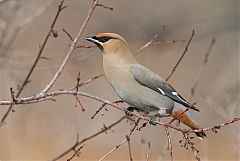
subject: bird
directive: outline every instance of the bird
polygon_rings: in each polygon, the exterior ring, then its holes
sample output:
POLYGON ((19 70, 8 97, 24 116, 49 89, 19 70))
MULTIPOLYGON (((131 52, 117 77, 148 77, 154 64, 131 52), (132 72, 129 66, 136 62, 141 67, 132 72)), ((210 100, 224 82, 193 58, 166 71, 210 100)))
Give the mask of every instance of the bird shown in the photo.
MULTIPOLYGON (((197 123, 193 119, 189 111, 187 111, 187 108, 193 107, 190 103, 185 100, 173 87, 161 77, 146 67, 140 64, 134 57, 130 50, 126 41, 123 37, 118 34, 114 33, 100 33, 94 36, 86 37, 85 39, 93 43, 102 51, 103 59, 103 69, 106 76, 111 85, 118 96, 125 102, 131 106, 126 110, 131 111, 136 110, 142 112, 146 114, 153 114, 149 122, 151 124, 156 125, 156 118, 161 117, 171 116, 176 119, 177 119, 189 127, 194 130, 200 129, 197 123)), ((204 131, 195 132, 198 138, 203 139, 207 137, 204 131)), ((197 111, 199 109, 193 108, 197 111)))

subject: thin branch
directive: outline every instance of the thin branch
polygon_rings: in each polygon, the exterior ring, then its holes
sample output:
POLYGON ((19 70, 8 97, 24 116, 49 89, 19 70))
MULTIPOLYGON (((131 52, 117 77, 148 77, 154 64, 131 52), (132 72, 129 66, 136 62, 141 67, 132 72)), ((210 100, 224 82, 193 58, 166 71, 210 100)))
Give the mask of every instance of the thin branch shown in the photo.
POLYGON ((151 146, 150 141, 148 143, 148 149, 146 155, 146 161, 150 160, 149 159, 149 154, 151 146))
POLYGON ((144 45, 135 51, 134 50, 133 55, 135 55, 139 53, 145 49, 146 48, 152 45, 155 40, 156 39, 157 39, 159 35, 157 34, 155 34, 151 40, 146 43, 144 44, 146 45, 144 45))
POLYGON ((126 137, 128 144, 129 155, 130 161, 133 161, 131 150, 130 139, 127 135, 126 137))
POLYGON ((96 5, 104 8, 107 9, 108 9, 112 11, 113 11, 113 8, 99 3, 96 5))
POLYGON ((121 118, 107 127, 86 138, 80 141, 76 140, 78 141, 71 147, 64 152, 53 159, 51 160, 54 161, 61 159, 63 157, 76 149, 76 147, 98 136, 101 134, 102 134, 109 130, 123 121, 126 117, 121 117, 121 118))
MULTIPOLYGON (((75 107, 77 107, 77 102, 80 106, 80 107, 83 112, 85 111, 85 109, 79 97, 77 96, 79 95, 75 95, 76 100, 75 107)), ((79 71, 77 79, 76 92, 80 91, 79 90, 79 86, 80 82, 81 79, 80 78, 80 73, 79 71)))
POLYGON ((128 141, 128 137, 130 140, 130 137, 133 133, 138 125, 138 124, 140 120, 139 118, 136 123, 135 121, 135 124, 133 128, 132 128, 130 132, 127 136, 122 142, 117 145, 106 154, 100 159, 97 161, 102 161, 103 160, 115 151, 122 145, 128 141))
POLYGON ((15 103, 16 102, 16 98, 14 94, 13 88, 11 87, 10 86, 10 91, 12 102, 15 103))
POLYGON ((173 160, 173 154, 172 143, 171 138, 169 132, 168 127, 164 126, 165 131, 168 139, 168 148, 166 148, 170 151, 170 155, 171 161, 173 160))
POLYGON ((95 45, 78 45, 74 48, 94 48, 98 46, 95 45))
POLYGON ((67 32, 63 27, 62 31, 68 36, 71 41, 75 41, 74 40, 70 34, 71 33, 67 32))
POLYGON ((80 150, 85 146, 85 144, 83 145, 77 149, 73 155, 68 159, 67 160, 67 161, 71 161, 75 156, 79 154, 80 150))
POLYGON ((104 103, 100 106, 100 108, 93 114, 95 115, 91 116, 91 119, 94 119, 97 114, 108 104, 104 103))
MULTIPOLYGON (((42 54, 49 39, 57 21, 61 12, 67 6, 63 6, 64 2, 64 0, 62 0, 58 6, 58 9, 56 14, 53 20, 49 30, 45 38, 37 55, 37 56, 34 61, 25 79, 19 88, 19 89, 16 95, 16 98, 18 98, 21 94, 23 90, 28 83, 31 76, 41 57, 42 54)), ((11 104, 7 111, 3 116, 0 123, 0 128, 4 123, 5 121, 13 107, 11 104)))
POLYGON ((188 48, 191 42, 194 35, 195 35, 195 31, 193 30, 189 40, 186 46, 185 47, 185 48, 181 56, 174 67, 173 68, 171 72, 167 78, 166 79, 167 82, 172 76, 176 70, 178 66, 182 60, 184 56, 188 50, 188 48))
POLYGON ((240 117, 236 118, 235 118, 227 122, 217 125, 211 126, 213 127, 204 128, 196 130, 186 130, 184 131, 188 133, 189 132, 193 133, 191 132, 198 132, 207 131, 211 131, 216 132, 214 131, 220 129, 220 128, 230 124, 232 124, 236 122, 240 122, 240 117))
POLYGON ((196 88, 198 84, 200 76, 204 68, 208 62, 210 54, 214 45, 216 40, 214 39, 216 38, 212 38, 212 39, 206 52, 204 56, 204 59, 196 75, 194 80, 195 80, 192 87, 190 91, 191 91, 189 98, 190 103, 195 93, 196 88))

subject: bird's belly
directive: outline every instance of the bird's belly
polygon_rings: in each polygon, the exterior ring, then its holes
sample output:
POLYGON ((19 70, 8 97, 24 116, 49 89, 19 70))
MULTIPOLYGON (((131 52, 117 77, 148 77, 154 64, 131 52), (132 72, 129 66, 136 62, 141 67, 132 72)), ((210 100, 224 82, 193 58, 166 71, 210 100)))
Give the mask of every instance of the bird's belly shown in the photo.
POLYGON ((151 112, 158 111, 162 108, 166 109, 170 111, 172 110, 173 106, 173 101, 167 97, 160 94, 151 89, 141 85, 134 80, 125 78, 125 84, 121 81, 117 82, 115 81, 111 81, 112 86, 120 98, 126 102, 130 105, 142 110, 145 111, 151 112))

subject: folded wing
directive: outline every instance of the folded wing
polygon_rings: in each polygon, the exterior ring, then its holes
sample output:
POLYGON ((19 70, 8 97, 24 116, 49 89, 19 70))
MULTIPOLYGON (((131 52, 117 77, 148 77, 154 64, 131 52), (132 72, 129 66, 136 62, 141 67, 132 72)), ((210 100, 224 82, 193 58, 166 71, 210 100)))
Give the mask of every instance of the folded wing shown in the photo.
MULTIPOLYGON (((186 101, 182 96, 178 94, 174 88, 163 79, 159 76, 150 70, 143 66, 139 65, 132 65, 130 68, 130 72, 131 72, 135 80, 142 85, 151 89, 165 96, 166 96, 179 103, 186 107, 190 107, 192 105, 186 101)), ((193 108, 197 111, 199 111, 200 110, 193 108)))

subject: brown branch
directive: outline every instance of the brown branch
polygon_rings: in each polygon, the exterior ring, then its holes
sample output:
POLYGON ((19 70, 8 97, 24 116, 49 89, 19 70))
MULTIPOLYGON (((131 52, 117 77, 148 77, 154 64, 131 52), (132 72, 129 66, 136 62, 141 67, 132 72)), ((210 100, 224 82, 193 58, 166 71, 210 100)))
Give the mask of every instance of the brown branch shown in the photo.
MULTIPOLYGON (((80 102, 80 97, 79 99, 78 95, 75 95, 76 100, 75 107, 77 107, 77 102, 79 104, 82 111, 83 111, 84 113, 85 109, 81 101, 80 102)), ((80 73, 79 71, 77 79, 76 92, 76 94, 79 90, 80 77, 80 73)))
POLYGON ((185 130, 186 133, 191 132, 191 133, 195 132, 208 131, 214 131, 214 132, 222 127, 226 126, 227 125, 232 124, 236 122, 240 122, 240 117, 236 118, 235 118, 227 122, 217 125, 211 126, 213 127, 204 128, 196 130, 185 130))
POLYGON ((17 102, 17 100, 14 94, 16 92, 14 92, 12 87, 10 87, 10 91, 11 97, 13 103, 17 102))
MULTIPOLYGON (((125 109, 118 106, 110 101, 107 100, 90 94, 89 93, 72 91, 64 90, 59 90, 61 91, 57 91, 41 94, 39 94, 32 96, 22 98, 18 98, 15 103, 12 100, 0 101, 0 105, 6 105, 17 104, 15 105, 27 103, 33 103, 30 101, 35 101, 39 100, 43 101, 45 99, 50 100, 48 99, 56 96, 65 94, 66 95, 79 95, 104 103, 124 112, 125 112, 125 109)), ((160 122, 157 121, 156 123, 161 126, 165 126, 164 125, 168 127, 176 130, 182 132, 188 133, 192 133, 202 131, 208 131, 213 129, 217 127, 221 127, 235 122, 240 121, 240 118, 236 118, 231 121, 226 123, 221 124, 218 126, 213 126, 215 127, 201 129, 195 130, 187 129, 189 130, 179 128, 167 123, 167 124, 160 122)), ((143 116, 137 113, 130 113, 134 116, 138 118, 149 122, 150 118, 149 116, 143 116)))
POLYGON ((73 155, 68 159, 67 160, 67 161, 71 161, 77 154, 78 156, 80 151, 85 145, 86 144, 83 145, 77 149, 73 155))
MULTIPOLYGON (((53 20, 49 30, 45 37, 45 38, 37 55, 37 56, 34 61, 25 79, 19 88, 19 89, 16 95, 16 98, 18 98, 21 94, 23 90, 28 83, 31 76, 41 57, 42 54, 49 39, 57 21, 61 12, 67 6, 63 6, 64 2, 64 0, 62 0, 58 6, 58 9, 56 14, 53 20)), ((4 123, 5 121, 13 107, 13 105, 10 105, 7 111, 3 116, 0 123, 0 128, 4 123)))
POLYGON ((58 160, 60 159, 66 155, 73 151, 75 151, 76 147, 77 147, 85 142, 86 142, 100 135, 101 134, 102 134, 109 130, 123 121, 126 117, 121 117, 121 118, 107 127, 86 138, 80 141, 79 142, 77 138, 77 142, 71 147, 64 152, 53 159, 51 160, 54 161, 58 160))
POLYGON ((183 133, 183 139, 182 139, 178 142, 183 145, 180 146, 186 149, 190 149, 188 148, 190 147, 193 153, 196 160, 200 161, 200 158, 198 156, 199 150, 195 148, 195 143, 193 141, 194 137, 190 137, 189 134, 190 133, 184 133, 183 131, 182 135, 183 133))
POLYGON ((198 84, 200 76, 204 68, 208 62, 210 54, 214 45, 216 40, 214 39, 216 38, 212 38, 212 39, 206 52, 204 56, 204 59, 196 75, 194 80, 195 80, 192 87, 190 91, 189 101, 191 102, 192 99, 195 93, 196 88, 198 84))
POLYGON ((145 49, 146 48, 152 45, 155 40, 156 39, 157 39, 159 35, 157 34, 155 34, 151 40, 146 43, 144 44, 146 45, 144 45, 135 51, 134 50, 133 55, 135 55, 139 53, 145 49))
POLYGON ((170 151, 170 155, 171 161, 173 160, 173 154, 172 143, 171 138, 169 132, 168 127, 164 126, 165 131, 168 139, 168 148, 166 148, 170 151))
POLYGON ((100 106, 100 108, 93 114, 95 115, 91 116, 91 119, 94 119, 95 116, 108 104, 104 103, 100 106))
POLYGON ((98 46, 92 45, 78 45, 74 48, 94 48, 98 46))
POLYGON ((131 150, 130 139, 127 135, 126 137, 128 144, 129 155, 130 161, 133 161, 131 150))
POLYGON ((113 8, 99 3, 96 5, 104 8, 107 9, 108 9, 112 11, 113 11, 113 8))
POLYGON ((62 31, 68 36, 71 41, 75 41, 74 40, 70 34, 71 33, 67 32, 63 27, 62 31))
POLYGON ((149 159, 149 154, 151 146, 150 141, 148 143, 148 149, 146 155, 146 161, 150 160, 149 159))
POLYGON ((185 47, 185 48, 181 56, 174 67, 173 68, 171 72, 167 78, 166 79, 167 82, 172 76, 176 70, 178 66, 182 60, 188 50, 188 48, 191 42, 193 37, 195 34, 194 30, 193 30, 189 40, 186 46, 185 47))

